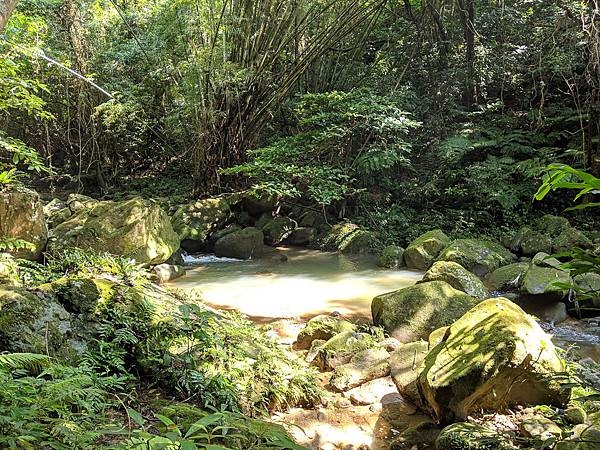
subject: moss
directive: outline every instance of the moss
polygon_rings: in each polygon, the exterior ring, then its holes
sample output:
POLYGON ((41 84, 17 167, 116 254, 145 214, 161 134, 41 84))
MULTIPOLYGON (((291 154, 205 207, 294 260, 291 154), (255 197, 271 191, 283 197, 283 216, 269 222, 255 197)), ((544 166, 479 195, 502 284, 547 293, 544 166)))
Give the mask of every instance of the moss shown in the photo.
POLYGON ((501 267, 493 271, 489 278, 489 282, 492 288, 492 289, 500 291, 512 291, 517 290, 524 275, 529 268, 529 263, 525 262, 518 262, 501 267))
POLYGON ((458 263, 468 270, 481 277, 492 272, 500 267, 514 262, 516 258, 509 250, 496 243, 488 241, 473 239, 460 239, 452 242, 438 257, 438 261, 452 261, 458 263))
POLYGON ((70 247, 76 247, 94 250, 100 252, 105 251, 114 254, 134 259, 139 263, 149 263, 156 264, 166 261, 179 247, 179 239, 173 230, 168 216, 156 203, 139 198, 121 202, 99 202, 90 209, 83 210, 55 228, 53 232, 53 239, 50 243, 51 252, 70 247))
POLYGON ((449 328, 450 327, 444 326, 446 327, 441 327, 433 331, 428 337, 429 347, 431 349, 443 341, 449 328))
POLYGON ((574 425, 585 423, 587 419, 587 414, 584 409, 578 406, 568 407, 564 412, 564 416, 566 421, 571 424, 574 425))
POLYGON ((408 267, 421 270, 426 270, 432 265, 435 259, 445 247, 449 244, 450 240, 441 230, 437 229, 428 232, 420 236, 411 242, 406 249, 404 256, 405 262, 408 267))
POLYGON ((376 342, 373 336, 363 333, 356 333, 352 331, 347 331, 338 334, 332 337, 319 347, 315 358, 313 362, 322 370, 330 370, 337 366, 348 363, 352 357, 358 352, 367 349, 376 347, 376 342))
POLYGON ((477 304, 477 300, 465 293, 454 288, 444 281, 431 281, 402 289, 375 297, 371 305, 371 310, 374 323, 381 326, 393 336, 402 342, 409 342, 419 339, 426 339, 434 329, 444 326, 448 326, 471 308, 477 304))
POLYGON ((539 232, 549 236, 553 238, 558 236, 560 234, 566 229, 570 228, 570 222, 565 218, 548 214, 541 217, 536 223, 536 227, 539 232))
POLYGON ((171 220, 173 228, 178 235, 180 240, 189 239, 203 241, 207 239, 209 235, 219 229, 231 217, 231 212, 229 204, 224 198, 218 197, 200 200, 180 206, 173 215, 171 220))
POLYGON ((423 282, 432 281, 445 281, 453 287, 479 299, 483 299, 489 297, 489 293, 479 278, 467 270, 459 264, 454 262, 438 261, 427 271, 423 278, 423 282))
POLYGON ((506 440, 503 436, 496 432, 478 425, 464 422, 460 422, 451 425, 443 429, 437 438, 435 444, 436 450, 508 450, 514 448, 510 442, 506 440))
POLYGON ((322 249, 326 251, 338 251, 340 247, 346 238, 353 233, 359 230, 359 226, 348 222, 343 222, 334 225, 320 240, 319 244, 322 249))
POLYGON ((405 398, 411 402, 418 405, 420 404, 420 396, 418 392, 417 381, 420 370, 420 366, 429 350, 428 342, 424 341, 418 341, 410 343, 403 344, 391 354, 390 363, 391 376, 400 394, 405 398))
POLYGON ((558 237, 553 240, 553 252, 559 252, 568 251, 574 248, 580 248, 587 249, 592 247, 592 242, 586 235, 572 227, 569 227, 562 231, 558 237))
POLYGON ((294 345, 295 349, 302 350, 309 349, 313 341, 319 339, 328 340, 339 333, 348 332, 353 332, 357 329, 355 325, 339 317, 323 315, 320 315, 309 320, 304 328, 300 332, 294 345))
POLYGON ((381 253, 378 260, 378 266, 382 267, 387 268, 395 269, 404 266, 404 248, 394 245, 390 245, 385 247, 381 253))
POLYGON ((435 417, 443 421, 454 417, 465 418, 473 411, 486 410, 498 410, 513 404, 540 404, 563 405, 569 398, 569 389, 562 389, 555 376, 564 371, 564 365, 550 339, 536 322, 515 304, 503 298, 484 300, 449 327, 446 340, 437 346, 427 355, 419 379, 420 391, 435 417))
POLYGON ((570 285, 571 278, 568 272, 562 270, 549 267, 541 267, 532 264, 524 275, 522 281, 520 291, 525 294, 536 295, 543 295, 558 299, 563 298, 569 289, 562 286, 557 286, 556 283, 564 285, 570 285))

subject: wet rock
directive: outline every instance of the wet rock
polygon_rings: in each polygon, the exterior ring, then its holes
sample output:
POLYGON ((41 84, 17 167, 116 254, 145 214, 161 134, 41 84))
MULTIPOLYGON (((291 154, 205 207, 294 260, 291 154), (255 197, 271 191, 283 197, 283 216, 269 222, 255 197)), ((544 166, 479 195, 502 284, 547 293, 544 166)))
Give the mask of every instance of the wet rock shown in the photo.
POLYGON ((381 326, 392 336, 402 342, 410 342, 420 339, 426 339, 433 330, 440 327, 449 325, 475 305, 478 301, 467 294, 454 288, 444 281, 432 281, 430 282, 422 283, 378 296, 373 299, 371 308, 374 324, 381 326))
POLYGON ((263 245, 264 237, 261 231, 252 227, 241 230, 232 232, 220 238, 215 244, 214 250, 216 255, 222 257, 228 257, 242 259, 248 259, 254 257, 260 257, 263 252, 263 245))
POLYGON ((378 262, 378 266, 385 268, 395 269, 404 266, 404 249, 401 247, 395 245, 391 245, 384 248, 379 257, 378 262))
POLYGON ((48 234, 43 208, 39 195, 34 191, 18 186, 0 189, 0 240, 25 241, 29 245, 6 251, 17 258, 35 260, 39 259, 46 245, 48 234))
POLYGON ((484 276, 500 267, 510 264, 516 261, 516 256, 499 244, 489 241, 473 239, 459 239, 450 243, 438 257, 438 261, 452 261, 459 264, 469 271, 480 277, 484 276))
POLYGON ((479 278, 467 270, 459 264, 454 262, 439 261, 434 263, 430 269, 425 274, 422 280, 423 282, 432 281, 445 281, 454 288, 464 292, 476 298, 480 299, 489 298, 489 293, 479 278))
POLYGON ((341 393, 375 379, 385 377, 389 375, 390 371, 389 359, 390 355, 385 349, 379 348, 368 348, 353 355, 348 363, 339 366, 334 369, 330 384, 335 389, 341 393))
POLYGON ((437 229, 428 232, 418 237, 409 244, 404 253, 404 258, 406 265, 410 268, 421 270, 427 270, 433 263, 443 249, 450 243, 450 239, 441 230, 437 229))
POLYGON ((159 284, 163 284, 173 280, 181 277, 185 275, 186 271, 183 267, 178 265, 165 264, 161 264, 156 266, 152 269, 154 273, 156 280, 159 284))
POLYGON ((304 328, 300 332, 294 345, 294 348, 298 350, 304 350, 310 348, 313 341, 317 339, 324 340, 330 339, 337 334, 350 331, 351 332, 355 331, 356 327, 355 325, 340 317, 329 315, 320 315, 309 320, 304 328))
POLYGON ((562 406, 569 400, 571 390, 561 387, 556 377, 566 369, 549 337, 541 328, 537 322, 511 301, 501 298, 486 300, 475 307, 450 326, 446 339, 429 353, 423 363, 423 369, 419 376, 419 392, 436 419, 444 421, 465 418, 475 411, 488 410, 500 410, 508 406, 519 404, 544 404, 562 406))
POLYGON ((389 361, 391 377, 399 393, 405 398, 414 404, 419 405, 421 401, 418 390, 417 381, 421 368, 421 364, 428 352, 429 346, 427 342, 423 341, 418 341, 412 343, 404 344, 397 350, 392 353, 389 361))

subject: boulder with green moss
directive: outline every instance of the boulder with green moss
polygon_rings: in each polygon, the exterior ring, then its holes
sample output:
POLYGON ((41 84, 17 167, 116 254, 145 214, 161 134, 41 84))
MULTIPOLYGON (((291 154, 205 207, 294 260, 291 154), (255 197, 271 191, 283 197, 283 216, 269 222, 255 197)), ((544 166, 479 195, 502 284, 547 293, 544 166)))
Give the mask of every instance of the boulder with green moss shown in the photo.
POLYGON ((571 279, 569 272, 552 267, 541 267, 532 263, 523 276, 521 283, 520 292, 527 295, 543 296, 549 300, 560 300, 567 294, 571 279))
POLYGON ((290 235, 286 238, 285 243, 290 245, 297 246, 305 246, 311 244, 315 240, 316 236, 316 232, 315 228, 309 227, 297 227, 292 231, 290 235))
POLYGON ((76 214, 86 209, 90 209, 99 203, 99 200, 93 198, 82 194, 71 193, 68 197, 66 202, 68 207, 72 214, 76 214))
POLYGON ((547 214, 538 219, 535 224, 535 228, 541 233, 549 236, 553 238, 561 234, 562 232, 571 227, 570 223, 566 218, 558 216, 547 214))
POLYGON ((440 432, 435 442, 435 446, 436 450, 511 450, 516 449, 506 437, 495 431, 484 427, 480 425, 464 422, 460 422, 448 426, 440 432))
POLYGON ((404 266, 404 250, 402 247, 395 245, 390 245, 385 247, 381 253, 378 260, 378 266, 385 268, 396 269, 404 266))
POLYGON ((448 326, 470 309, 477 304, 478 300, 467 294, 454 288, 444 281, 432 281, 419 284, 381 295, 374 298, 371 304, 371 310, 374 324, 381 326, 391 335, 402 342, 410 342, 420 339, 426 339, 434 329, 444 326, 448 326))
POLYGON ((133 259, 138 263, 147 264, 159 264, 167 260, 179 247, 179 238, 173 229, 168 216, 156 202, 139 198, 135 198, 120 202, 114 202, 110 201, 98 202, 90 208, 82 210, 52 230, 52 238, 49 244, 49 248, 53 253, 71 247, 77 247, 98 252, 105 252, 133 259))
POLYGON ((400 394, 405 398, 414 404, 420 405, 420 396, 418 392, 417 381, 420 370, 420 366, 429 350, 428 342, 422 340, 414 342, 403 344, 391 354, 389 362, 390 366, 391 376, 400 394))
POLYGON ((566 368, 549 337, 532 317, 526 314, 519 306, 504 298, 484 300, 450 326, 444 341, 432 349, 424 360, 418 383, 422 399, 433 416, 440 421, 463 419, 473 413, 484 410, 497 411, 515 405, 534 405, 543 404, 561 406, 570 400, 570 389, 561 386, 558 377, 566 368))
POLYGON ((241 205, 244 211, 248 212, 252 216, 258 217, 262 214, 272 212, 276 207, 278 200, 275 196, 265 195, 256 195, 252 193, 243 193, 241 201, 241 205))
POLYGON ((269 245, 276 245, 281 244, 284 240, 290 236, 297 225, 295 221, 287 217, 275 217, 262 226, 261 231, 263 231, 265 243, 269 245))
POLYGON ((195 241, 199 243, 205 242, 210 235, 221 228, 232 215, 230 206, 226 199, 221 197, 215 197, 192 202, 179 206, 171 218, 173 228, 181 241, 188 240, 195 241))
POLYGON ((368 349, 377 347, 377 344, 373 336, 365 333, 359 333, 351 331, 345 331, 334 336, 314 350, 314 358, 311 362, 323 371, 332 370, 337 367, 350 362, 351 358, 359 352, 368 349))
POLYGON ((38 194, 32 190, 17 186, 12 186, 8 188, 0 188, 0 251, 4 247, 9 253, 18 258, 35 260, 39 259, 48 239, 48 232, 42 203, 38 194))
POLYGON ((232 224, 211 234, 206 243, 206 249, 210 252, 214 252, 214 248, 217 241, 228 234, 239 231, 243 229, 242 227, 236 224, 232 224))
POLYGON ((353 355, 348 363, 335 367, 329 384, 338 392, 344 392, 363 384, 369 381, 389 375, 390 369, 389 359, 390 355, 385 349, 379 347, 369 348, 359 351, 353 355))
POLYGON ((445 336, 449 328, 449 326, 444 326, 446 327, 441 327, 437 329, 430 333, 429 338, 428 336, 429 349, 431 349, 440 343, 445 339, 445 336))
POLYGON ((597 450, 600 446, 600 426, 587 424, 582 424, 574 427, 573 434, 569 439, 560 441, 554 446, 554 450, 597 450))
POLYGON ((459 239, 450 243, 438 257, 438 261, 452 261, 461 265, 466 269, 480 277, 482 277, 502 266, 507 265, 516 261, 515 255, 502 246, 494 242, 484 240, 470 239, 459 239))
POLYGON ((573 282, 577 289, 580 293, 580 297, 586 299, 581 303, 591 303, 592 306, 596 308, 600 308, 600 274, 592 272, 580 274, 573 277, 573 282))
POLYGON ((322 250, 329 251, 335 251, 347 254, 377 254, 383 246, 374 233, 363 229, 353 223, 343 222, 333 226, 320 240, 319 244, 322 250))
POLYGON ((253 227, 249 227, 244 229, 227 234, 218 240, 215 244, 214 251, 217 256, 244 259, 254 258, 262 256, 263 251, 264 239, 263 233, 259 230, 253 227))
POLYGON ((523 226, 511 241, 509 247, 513 251, 528 256, 532 256, 539 252, 551 252, 552 248, 552 240, 551 236, 547 234, 543 234, 529 226, 523 226))
POLYGON ((409 244, 404 253, 404 261, 408 267, 420 270, 427 270, 433 263, 440 253, 451 241, 442 230, 436 229, 428 232, 415 239, 409 244))
POLYGON ((356 331, 356 326, 350 322, 338 316, 326 315, 319 315, 309 320, 305 326, 300 332, 293 347, 298 350, 305 350, 310 348, 313 341, 319 339, 328 340, 340 333, 347 332, 352 332, 356 331))
POLYGON ((567 251, 577 248, 588 249, 592 247, 593 243, 584 233, 572 227, 569 227, 562 231, 553 241, 553 246, 552 248, 555 253, 567 251))
POLYGON ((523 277, 529 268, 530 264, 527 262, 519 262, 500 267, 492 272, 489 278, 489 282, 493 290, 504 292, 509 291, 517 291, 523 277))
POLYGON ((0 285, 4 284, 10 286, 18 286, 20 283, 20 269, 19 265, 15 259, 10 254, 6 253, 0 253, 0 285))
POLYGON ((424 275, 422 282, 435 281, 445 281, 453 287, 479 299, 489 298, 489 292, 479 278, 475 275, 467 270, 459 264, 451 261, 437 261, 432 266, 424 275))

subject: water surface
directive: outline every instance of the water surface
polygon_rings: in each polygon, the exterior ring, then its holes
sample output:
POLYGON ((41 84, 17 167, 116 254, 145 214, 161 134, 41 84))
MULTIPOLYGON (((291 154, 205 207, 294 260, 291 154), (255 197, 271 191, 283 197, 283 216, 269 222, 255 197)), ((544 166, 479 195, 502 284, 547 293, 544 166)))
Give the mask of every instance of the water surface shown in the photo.
POLYGON ((385 270, 377 267, 373 257, 348 257, 344 255, 303 249, 283 248, 265 258, 244 261, 211 256, 189 257, 185 261, 193 266, 187 268, 187 275, 169 284, 174 287, 200 289, 204 300, 210 305, 223 309, 235 309, 255 319, 304 318, 336 311, 346 316, 371 318, 370 307, 372 298, 380 294, 412 285, 423 277, 421 272, 406 270, 385 270), (282 256, 288 257, 286 261, 282 261, 282 256))

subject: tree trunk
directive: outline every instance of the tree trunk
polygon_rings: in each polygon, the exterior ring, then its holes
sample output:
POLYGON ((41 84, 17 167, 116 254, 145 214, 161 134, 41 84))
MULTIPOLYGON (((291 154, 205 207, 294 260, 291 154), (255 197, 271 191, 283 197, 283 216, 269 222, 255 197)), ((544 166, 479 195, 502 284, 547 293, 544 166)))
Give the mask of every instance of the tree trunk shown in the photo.
POLYGON ((7 23, 10 16, 14 10, 19 0, 0 0, 0 33, 2 32, 7 23))
POLYGON ((460 15, 464 30, 466 49, 466 73, 464 97, 464 103, 470 110, 475 102, 475 31, 475 13, 474 0, 457 0, 460 11, 460 15))

